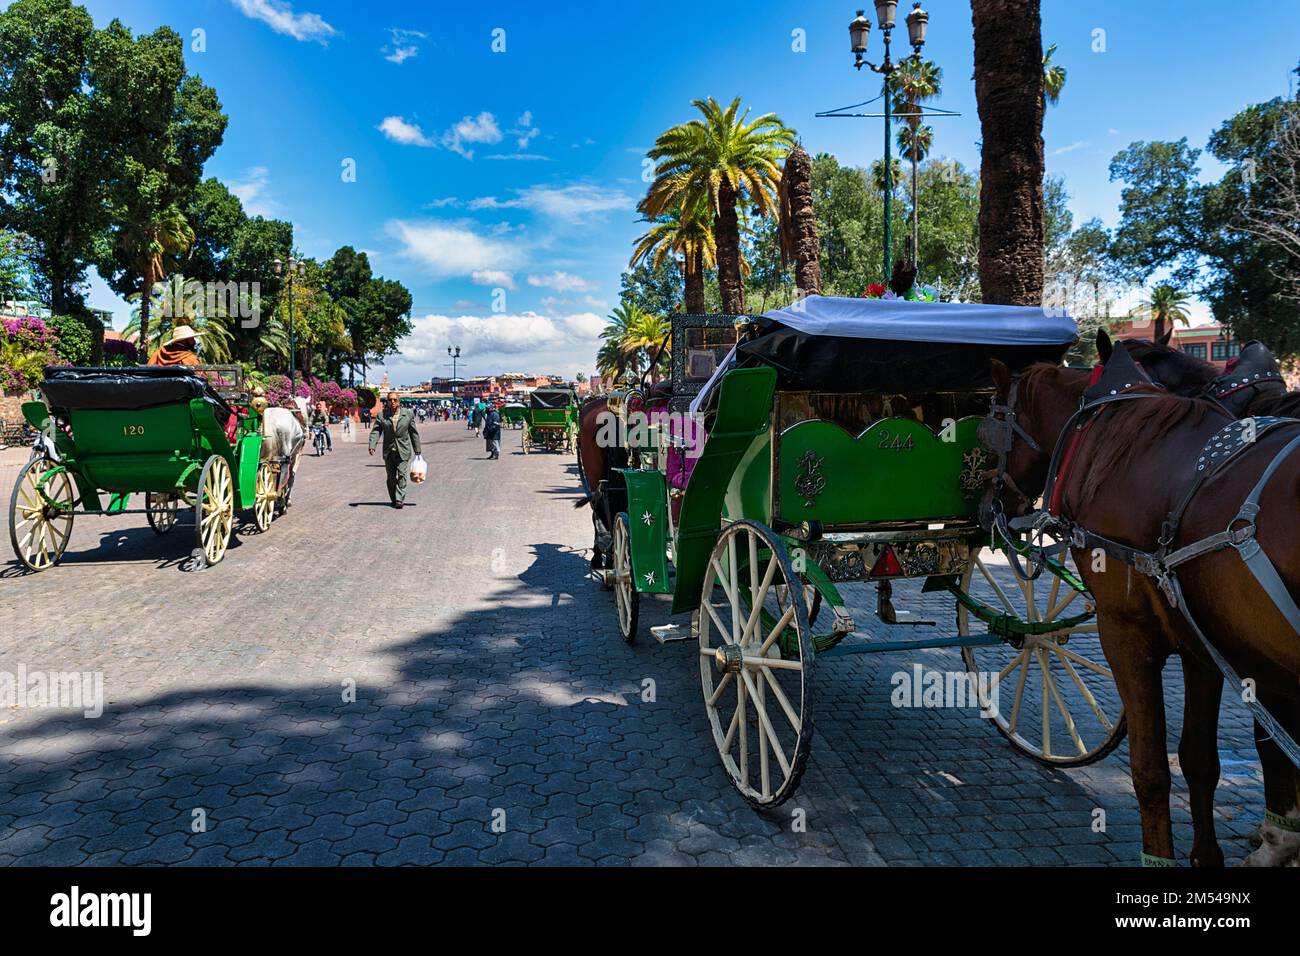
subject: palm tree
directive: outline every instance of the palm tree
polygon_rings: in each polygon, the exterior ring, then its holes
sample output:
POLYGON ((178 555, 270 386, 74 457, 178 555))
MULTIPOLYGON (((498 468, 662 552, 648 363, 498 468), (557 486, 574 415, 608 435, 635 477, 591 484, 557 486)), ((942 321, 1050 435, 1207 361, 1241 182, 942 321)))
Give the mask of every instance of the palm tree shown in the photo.
POLYGON ((596 359, 597 368, 602 377, 610 377, 616 381, 621 378, 627 369, 627 358, 614 340, 608 340, 603 343, 598 351, 596 359))
MULTIPOLYGON (((120 232, 118 241, 125 258, 140 277, 140 307, 139 324, 141 345, 146 346, 150 339, 149 328, 151 298, 154 287, 166 273, 167 259, 187 251, 194 241, 194 232, 177 206, 170 204, 142 221, 128 224, 120 232)), ((147 349, 141 353, 147 359, 147 349)))
POLYGON ((685 310, 687 314, 702 314, 705 310, 704 272, 716 266, 716 241, 712 228, 712 217, 710 208, 702 197, 684 213, 680 207, 671 209, 661 217, 650 230, 636 240, 637 244, 629 265, 633 268, 648 255, 653 266, 658 268, 669 254, 682 256, 685 283, 685 310))
POLYGON ((993 304, 1042 306, 1044 280, 1044 159, 1042 133, 1044 106, 1040 0, 972 0, 975 88, 982 133, 979 222, 979 268, 982 302, 993 304))
POLYGON ((667 368, 667 360, 670 354, 671 322, 665 317, 648 313, 636 306, 631 306, 632 314, 621 345, 625 353, 637 356, 637 365, 647 370, 652 381, 657 381, 661 372, 667 368))
POLYGON ((202 347, 205 360, 217 364, 228 363, 233 356, 234 338, 229 311, 219 297, 207 297, 201 285, 176 273, 164 282, 156 283, 147 305, 150 314, 156 306, 169 321, 147 324, 145 336, 141 336, 141 328, 145 323, 145 302, 140 293, 133 293, 128 300, 137 303, 131 319, 123 331, 124 337, 134 336, 144 355, 149 356, 163 343, 165 330, 178 325, 188 325, 202 333, 202 347))
POLYGON ((794 142, 794 133, 774 114, 764 114, 751 121, 747 110, 739 116, 739 96, 725 108, 711 98, 692 102, 702 117, 664 131, 647 155, 658 161, 655 179, 640 207, 645 216, 656 218, 675 206, 687 210, 706 198, 712 212, 717 255, 719 289, 724 311, 735 315, 745 312, 737 203, 743 201, 754 206, 760 215, 770 216, 776 204, 775 190, 780 177, 779 161, 794 142))
POLYGON ((1051 63, 1051 59, 1057 48, 1057 44, 1052 44, 1043 55, 1042 59, 1045 99, 1052 105, 1056 105, 1066 80, 1067 72, 1065 68, 1051 63))
POLYGON ((872 164, 870 172, 872 182, 875 189, 883 194, 887 188, 896 189, 898 185, 903 179, 903 173, 901 161, 891 158, 890 165, 891 174, 890 178, 891 182, 886 186, 883 160, 875 160, 872 164))
POLYGON ((1153 320, 1153 339, 1159 343, 1164 337, 1167 324, 1180 322, 1186 326, 1189 322, 1189 313, 1185 307, 1189 300, 1189 296, 1176 286, 1166 283, 1161 283, 1154 286, 1149 294, 1131 314, 1137 316, 1144 316, 1153 320))
POLYGON ((911 57, 903 60, 891 79, 894 91, 894 110, 905 118, 905 124, 898 132, 898 142, 904 157, 910 160, 912 167, 911 196, 912 216, 912 256, 914 260, 919 256, 919 216, 917 202, 918 166, 932 148, 933 128, 922 125, 922 102, 939 96, 943 71, 932 61, 911 57))

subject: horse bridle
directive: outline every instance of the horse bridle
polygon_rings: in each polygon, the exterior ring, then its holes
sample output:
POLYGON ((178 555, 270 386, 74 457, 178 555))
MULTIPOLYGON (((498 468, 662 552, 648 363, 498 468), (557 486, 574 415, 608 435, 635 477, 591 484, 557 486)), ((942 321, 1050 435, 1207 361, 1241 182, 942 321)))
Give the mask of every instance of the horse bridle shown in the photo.
POLYGON ((1018 437, 1034 451, 1041 454, 1044 448, 1018 423, 1015 409, 1020 376, 1012 376, 1005 403, 998 403, 995 398, 986 417, 979 426, 978 437, 987 450, 995 455, 996 463, 992 472, 993 484, 990 505, 990 533, 1006 540, 1009 562, 1022 581, 1034 580, 1041 575, 1045 563, 1029 558, 1027 571, 1020 565, 1020 555, 1012 536, 1017 523, 1026 528, 1032 527, 1037 518, 1032 514, 1034 499, 1022 490, 1008 472, 1008 458, 1018 437), (1021 500, 1028 513, 1024 518, 1009 519, 1001 500, 1004 490, 1009 490, 1021 500))

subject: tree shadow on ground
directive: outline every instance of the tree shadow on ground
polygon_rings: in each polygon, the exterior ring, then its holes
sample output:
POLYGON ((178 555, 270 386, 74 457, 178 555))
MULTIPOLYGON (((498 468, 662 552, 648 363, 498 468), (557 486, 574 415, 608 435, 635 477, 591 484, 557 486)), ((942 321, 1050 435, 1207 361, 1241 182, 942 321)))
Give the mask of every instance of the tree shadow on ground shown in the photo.
MULTIPOLYGON (((726 781, 703 716, 696 660, 690 649, 645 641, 630 648, 617 639, 612 602, 587 582, 583 553, 541 542, 528 569, 497 587, 487 607, 448 612, 422 634, 382 646, 380 657, 341 666, 323 662, 317 683, 230 680, 111 704, 96 721, 63 711, 11 723, 0 743, 0 864, 466 864, 539 863, 736 864, 942 862, 941 837, 978 831, 993 845, 1023 823, 1024 797, 1043 801, 1044 813, 1098 803, 1098 795, 1067 774, 1015 760, 992 729, 967 720, 935 714, 899 714, 879 676, 864 688, 860 671, 820 668, 818 726, 810 771, 794 801, 772 814, 756 814, 726 781), (805 833, 791 830, 795 811, 807 821, 805 833)), ((1120 792, 1113 801, 1111 834, 1089 838, 1136 860, 1133 841, 1115 834, 1132 798, 1120 792)))

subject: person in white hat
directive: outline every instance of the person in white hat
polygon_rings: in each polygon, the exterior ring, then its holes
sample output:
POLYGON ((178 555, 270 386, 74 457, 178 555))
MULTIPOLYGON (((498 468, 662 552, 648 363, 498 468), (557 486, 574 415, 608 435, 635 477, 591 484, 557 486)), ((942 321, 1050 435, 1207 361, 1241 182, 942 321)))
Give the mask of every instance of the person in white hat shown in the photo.
POLYGON ((162 366, 197 365, 201 363, 196 351, 198 332, 188 325, 182 325, 175 328, 168 342, 150 357, 147 364, 162 366))

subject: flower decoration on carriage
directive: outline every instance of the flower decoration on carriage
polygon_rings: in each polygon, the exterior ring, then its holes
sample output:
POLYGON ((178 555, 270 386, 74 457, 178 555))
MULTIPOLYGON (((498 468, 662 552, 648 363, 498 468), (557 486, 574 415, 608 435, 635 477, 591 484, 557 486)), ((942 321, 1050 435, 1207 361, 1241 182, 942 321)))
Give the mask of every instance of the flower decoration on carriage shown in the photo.
POLYGON ((868 286, 860 298, 888 300, 902 299, 906 301, 913 301, 936 302, 940 301, 939 294, 936 287, 926 284, 913 285, 902 297, 882 283, 876 283, 868 286))

